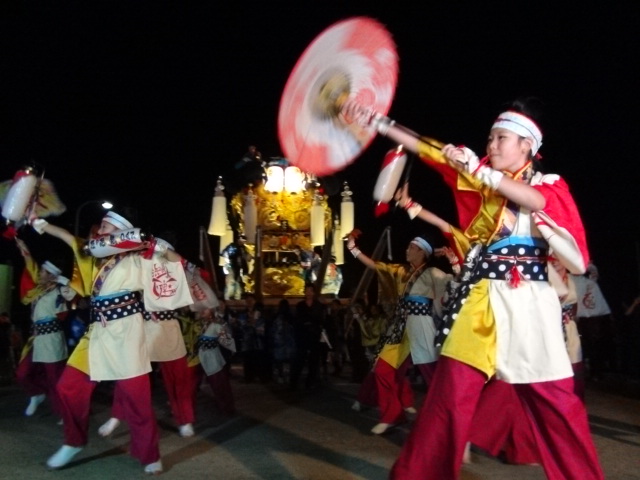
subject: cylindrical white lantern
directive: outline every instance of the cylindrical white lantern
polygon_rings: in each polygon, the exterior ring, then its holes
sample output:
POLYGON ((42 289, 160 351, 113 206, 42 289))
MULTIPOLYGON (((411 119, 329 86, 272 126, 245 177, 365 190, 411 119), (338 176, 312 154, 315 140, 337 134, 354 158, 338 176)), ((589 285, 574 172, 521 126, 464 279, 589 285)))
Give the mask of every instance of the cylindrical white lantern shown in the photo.
POLYGON ((336 220, 334 223, 333 238, 332 253, 335 259, 335 264, 340 265, 344 264, 344 244, 343 237, 341 233, 341 228, 339 222, 336 220))
POLYGON ((7 220, 15 222, 19 221, 25 214, 36 188, 38 182, 37 178, 32 169, 28 167, 24 170, 16 174, 5 196, 2 207, 2 216, 7 220))
POLYGON ((402 174, 404 170, 407 160, 407 155, 402 145, 398 145, 397 147, 387 152, 383 160, 382 168, 380 172, 374 188, 373 196, 374 200, 384 203, 389 203, 392 199, 400 184, 402 174))
POLYGON ((310 212, 310 244, 313 246, 321 246, 325 244, 325 226, 324 209, 321 203, 322 197, 317 192, 314 196, 314 200, 310 212))
POLYGON ((223 236, 226 232, 227 218, 227 209, 226 198, 224 194, 224 187, 222 184, 222 177, 218 177, 217 183, 213 200, 211 217, 208 232, 209 235, 223 236))
POLYGON ((350 189, 346 181, 345 180, 343 192, 341 193, 342 199, 340 209, 341 236, 344 237, 353 231, 354 227, 354 204, 351 197, 352 197, 353 193, 350 189))
POLYGON ((247 243, 254 244, 256 239, 257 219, 257 214, 256 197, 251 188, 250 188, 245 198, 244 209, 244 233, 247 238, 247 243))
MULTIPOLYGON (((220 237, 220 244, 219 253, 222 254, 223 250, 230 244, 232 243, 234 238, 233 231, 230 225, 227 223, 225 230, 225 234, 220 237)), ((219 259, 219 266, 224 266, 225 260, 222 256, 219 259)))

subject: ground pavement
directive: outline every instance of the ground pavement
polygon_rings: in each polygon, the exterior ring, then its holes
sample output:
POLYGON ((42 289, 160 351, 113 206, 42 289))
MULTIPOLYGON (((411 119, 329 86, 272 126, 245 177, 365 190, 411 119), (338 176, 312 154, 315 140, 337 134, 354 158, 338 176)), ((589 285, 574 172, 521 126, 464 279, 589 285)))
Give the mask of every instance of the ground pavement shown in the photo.
MULTIPOLYGON (((181 439, 171 418, 164 392, 158 380, 154 386, 154 399, 161 437, 160 444, 166 479, 285 480, 291 479, 318 480, 385 480, 412 423, 393 429, 383 436, 374 436, 368 431, 376 422, 376 411, 371 409, 355 413, 351 408, 358 386, 344 378, 330 377, 322 387, 312 390, 291 391, 283 384, 242 383, 240 367, 234 367, 233 387, 237 403, 238 414, 226 417, 216 412, 209 388, 204 385, 199 393, 194 437, 181 439)), ((75 480, 125 480, 144 477, 141 466, 127 454, 129 431, 124 423, 108 438, 99 437, 96 430, 109 416, 111 385, 105 382, 96 390, 93 400, 89 444, 66 469, 58 471, 48 471, 44 461, 62 444, 62 430, 45 402, 32 418, 22 414, 27 403, 24 394, 14 385, 0 386, 0 478, 8 480, 75 480)), ((614 384, 601 383, 588 386, 587 401, 592 431, 607 479, 616 480, 640 479, 640 397, 610 386, 614 384)), ((540 467, 506 465, 479 452, 474 452, 472 464, 463 466, 462 480, 490 479, 494 480, 532 480, 545 478, 540 467)), ((417 399, 418 405, 424 397, 419 393, 417 399)))

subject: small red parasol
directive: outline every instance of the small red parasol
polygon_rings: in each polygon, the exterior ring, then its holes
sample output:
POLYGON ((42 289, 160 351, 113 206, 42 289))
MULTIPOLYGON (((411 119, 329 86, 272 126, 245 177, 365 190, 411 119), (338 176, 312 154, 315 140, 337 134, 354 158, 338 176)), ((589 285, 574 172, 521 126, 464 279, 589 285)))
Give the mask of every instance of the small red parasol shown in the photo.
POLYGON ((295 66, 287 82, 281 99, 278 118, 278 131, 281 148, 289 161, 303 170, 321 176, 329 175, 345 168, 370 144, 376 133, 372 127, 364 127, 346 118, 340 111, 347 101, 356 103, 363 108, 385 115, 389 110, 396 88, 398 69, 398 59, 394 42, 385 27, 375 20, 367 17, 355 17, 334 24, 322 32, 306 49, 295 66))

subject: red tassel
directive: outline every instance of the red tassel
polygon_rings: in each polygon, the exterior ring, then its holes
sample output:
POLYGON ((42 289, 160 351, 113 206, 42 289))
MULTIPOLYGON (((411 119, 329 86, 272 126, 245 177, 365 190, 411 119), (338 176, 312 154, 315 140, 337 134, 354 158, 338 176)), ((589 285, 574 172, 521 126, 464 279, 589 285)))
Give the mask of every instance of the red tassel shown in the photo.
POLYGON ((512 288, 518 288, 520 285, 523 278, 521 273, 517 266, 513 265, 505 277, 512 288))
POLYGON ((387 203, 380 202, 376 205, 374 213, 376 217, 379 217, 389 211, 389 204, 387 203))
POLYGON ((11 225, 7 227, 7 228, 2 234, 2 236, 8 240, 13 240, 16 236, 16 231, 15 226, 11 225))
POLYGON ((149 243, 149 248, 144 251, 143 255, 142 255, 144 259, 152 259, 156 244, 157 243, 155 239, 154 239, 149 243))

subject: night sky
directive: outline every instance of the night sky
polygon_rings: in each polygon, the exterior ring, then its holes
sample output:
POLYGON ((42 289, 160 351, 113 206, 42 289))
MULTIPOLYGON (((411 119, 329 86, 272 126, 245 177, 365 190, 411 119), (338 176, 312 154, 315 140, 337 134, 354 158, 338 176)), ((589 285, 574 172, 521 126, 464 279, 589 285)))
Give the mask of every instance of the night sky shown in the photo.
MULTIPOLYGON (((638 10, 631 2, 600 2, 598 7, 542 7, 536 2, 378 2, 266 2, 177 2, 170 7, 160 1, 96 1, 88 2, 18 2, 0 7, 3 128, 0 134, 0 180, 9 180, 22 165, 35 161, 55 185, 69 212, 51 221, 72 229, 76 208, 84 201, 108 197, 118 208, 131 207, 139 213, 139 224, 155 234, 169 230, 177 234, 176 248, 187 257, 197 258, 198 229, 208 224, 215 178, 228 175, 251 143, 266 157, 282 156, 277 137, 277 111, 283 88, 295 63, 314 38, 333 23, 354 16, 369 16, 383 23, 394 37, 400 59, 397 91, 389 116, 416 131, 451 143, 462 143, 482 154, 489 127, 506 102, 520 96, 537 96, 545 104, 543 162, 546 171, 559 173, 568 181, 583 216, 592 256, 601 273, 601 285, 613 308, 638 293, 637 235, 639 224, 636 196, 639 169, 635 151, 638 128, 637 114, 638 10)), ((370 253, 385 225, 392 226, 397 261, 408 239, 429 227, 412 224, 402 211, 374 220, 371 194, 384 153, 395 146, 386 138, 377 138, 351 166, 326 181, 331 186, 347 180, 355 192, 356 224, 364 230, 362 249, 370 253)), ((450 193, 426 166, 416 162, 411 177, 412 195, 422 203, 454 223, 450 193)), ((360 264, 345 265, 345 277, 358 280, 360 264)), ((83 209, 83 224, 89 224, 101 212, 83 209)), ((14 247, 3 241, 3 258, 14 247)))

